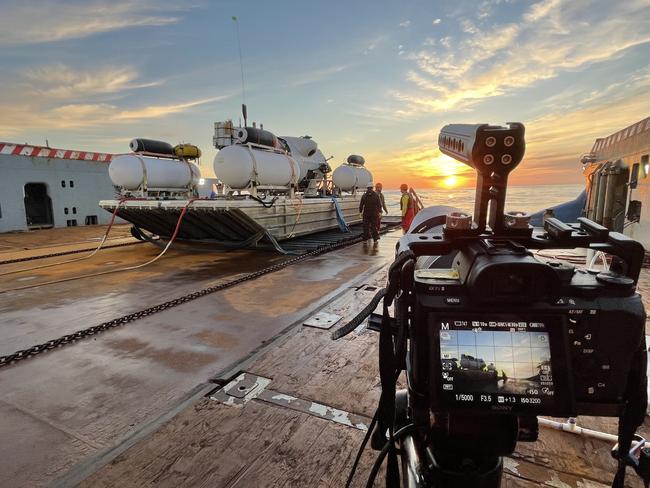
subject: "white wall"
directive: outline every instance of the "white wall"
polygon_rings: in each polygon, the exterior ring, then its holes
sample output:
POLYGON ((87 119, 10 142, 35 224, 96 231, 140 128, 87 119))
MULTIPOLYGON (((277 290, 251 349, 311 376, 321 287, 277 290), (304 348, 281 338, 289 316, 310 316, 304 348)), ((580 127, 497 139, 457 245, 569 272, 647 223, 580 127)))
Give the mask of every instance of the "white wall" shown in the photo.
POLYGON ((84 225, 87 215, 96 215, 100 224, 108 223, 111 215, 97 205, 99 200, 114 198, 115 194, 112 184, 108 176, 108 163, 7 155, 0 155, 0 232, 27 229, 24 201, 24 184, 29 183, 45 183, 48 188, 48 193, 52 201, 53 218, 55 227, 65 227, 68 220, 76 219, 79 226, 84 225), (61 184, 61 180, 65 181, 65 188, 61 184), (74 183, 74 187, 70 187, 71 179, 74 183), (73 207, 76 207, 76 214, 73 214, 73 207), (69 214, 64 213, 67 206, 69 214))

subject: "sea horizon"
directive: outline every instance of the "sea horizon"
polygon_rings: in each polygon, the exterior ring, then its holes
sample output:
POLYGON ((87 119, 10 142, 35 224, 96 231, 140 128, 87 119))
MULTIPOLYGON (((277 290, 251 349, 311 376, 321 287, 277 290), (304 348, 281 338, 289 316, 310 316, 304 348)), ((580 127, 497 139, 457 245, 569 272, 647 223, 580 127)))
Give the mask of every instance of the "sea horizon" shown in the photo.
MULTIPOLYGON (((515 185, 509 186, 506 195, 505 211, 522 211, 531 213, 558 205, 575 199, 585 189, 583 184, 544 184, 542 185, 515 185)), ((475 188, 465 187, 448 189, 443 188, 431 189, 414 189, 422 201, 425 207, 437 205, 449 205, 472 214, 474 207, 475 188)), ((384 193, 387 206, 391 215, 399 211, 400 190, 384 189, 384 193)))

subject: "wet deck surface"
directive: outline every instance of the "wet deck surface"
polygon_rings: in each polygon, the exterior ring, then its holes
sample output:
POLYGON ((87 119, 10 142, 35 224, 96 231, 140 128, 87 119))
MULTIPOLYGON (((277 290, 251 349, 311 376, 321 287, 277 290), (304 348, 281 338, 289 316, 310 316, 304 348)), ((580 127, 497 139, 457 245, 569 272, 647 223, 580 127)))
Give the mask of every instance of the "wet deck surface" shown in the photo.
MULTIPOLYGON (((0 432, 4 433, 0 449, 0 479, 9 480, 9 486, 43 486, 66 472, 71 466, 113 444, 174 407, 193 389, 233 363, 242 359, 330 298, 346 289, 360 275, 375 268, 393 252, 387 238, 383 247, 375 252, 358 245, 314 258, 223 291, 199 299, 0 370, 0 432)), ((123 272, 23 290, 0 293, 0 355, 164 301, 287 258, 276 254, 238 251, 224 254, 170 254, 149 267, 137 271, 123 272)), ((22 278, 34 276, 32 283, 48 281, 63 276, 81 276, 95 269, 144 262, 160 251, 152 246, 140 245, 124 248, 109 249, 86 261, 8 276, 2 282, 0 290, 11 289, 22 278)), ((18 265, 13 264, 1 268, 4 272, 18 265)), ((20 264, 25 268, 41 261, 20 264)))
MULTIPOLYGON (((184 409, 174 418, 110 461, 106 458, 99 461, 106 464, 81 482, 82 487, 140 486, 188 487, 199 486, 248 487, 322 486, 339 487, 344 485, 358 447, 364 435, 361 430, 269 402, 266 398, 251 400, 242 406, 228 405, 213 399, 220 394, 212 392, 184 409)), ((252 363, 242 365, 241 371, 271 380, 267 388, 279 394, 319 403, 370 420, 380 395, 376 334, 366 331, 332 342, 328 331, 298 326, 274 343, 252 363)), ((612 446, 605 442, 542 428, 538 443, 520 443, 514 455, 506 459, 502 487, 527 488, 537 486, 584 488, 604 488, 610 486, 615 467, 609 453, 612 446)), ((373 294, 363 290, 351 290, 342 297, 326 307, 324 311, 352 317, 373 294)), ((612 433, 616 433, 616 420, 581 417, 578 422, 583 426, 612 433)), ((364 486, 376 452, 366 449, 353 486, 364 486)), ((642 486, 630 473, 628 486, 642 486)), ((647 424, 642 433, 650 432, 647 424)), ((375 486, 384 486, 380 480, 375 486)))
MULTIPOLYGON (((329 331, 301 326, 303 320, 321 309, 343 317, 339 325, 365 305, 374 292, 358 285, 381 285, 399 233, 384 236, 378 249, 358 245, 310 259, 285 269, 137 321, 86 340, 0 370, 0 477, 2 486, 152 486, 342 486, 364 433, 358 429, 257 398, 237 407, 210 399, 217 387, 242 371, 270 379, 269 390, 368 418, 372 416, 380 393, 377 363, 377 334, 365 331, 332 343, 329 331)), ((66 276, 81 276, 95 270, 144 262, 160 251, 151 245, 107 249, 88 261, 4 277, 0 283, 0 355, 149 306, 287 258, 270 253, 184 254, 173 252, 150 267, 18 291, 6 291, 28 282, 42 283, 66 276)), ((507 460, 503 486, 608 487, 614 471, 607 443, 541 428, 540 441, 534 444, 520 443, 515 455, 507 460)), ((609 419, 580 418, 580 425, 616 433, 616 421, 609 419)), ((366 450, 354 486, 364 486, 375 452, 366 450)), ((49 262, 49 259, 1 267, 0 272, 49 262)), ((650 290, 650 273, 644 272, 639 291, 650 290)))

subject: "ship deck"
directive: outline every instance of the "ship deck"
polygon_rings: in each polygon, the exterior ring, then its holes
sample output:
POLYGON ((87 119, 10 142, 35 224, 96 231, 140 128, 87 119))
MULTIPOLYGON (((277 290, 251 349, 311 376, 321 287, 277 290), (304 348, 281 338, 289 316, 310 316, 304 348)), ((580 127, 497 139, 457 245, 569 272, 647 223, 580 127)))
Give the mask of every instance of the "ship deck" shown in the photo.
MULTIPOLYGON (((400 231, 384 235, 377 248, 358 244, 304 260, 289 266, 0 369, 0 478, 5 486, 174 486, 342 486, 364 434, 357 424, 368 424, 379 396, 377 334, 364 330, 333 343, 328 329, 302 325, 322 312, 341 317, 335 328, 356 314, 383 283, 400 231), (263 386, 264 393, 244 403, 224 397, 223 386, 241 374, 263 386)), ((111 247, 86 260, 4 276, 0 290, 0 355, 227 281, 287 259, 277 254, 239 250, 223 253, 184 253, 173 249, 150 267, 26 288, 64 278, 91 274, 98 269, 117 268, 144 262, 160 252, 156 247, 145 244, 111 247)), ((503 487, 537 486, 604 487, 610 484, 615 468, 606 442, 542 428, 538 443, 520 443, 515 454, 506 460, 503 487)), ((0 236, 0 244, 13 247, 0 250, 0 261, 11 261, 27 251, 46 254, 96 243, 86 227, 59 234, 48 231, 0 236)), ((60 256, 1 265, 0 273, 68 259, 60 256)), ((616 420, 580 417, 579 425, 616 433, 616 420)), ((353 486, 363 486, 376 452, 366 450, 353 486)), ((650 299, 650 273, 645 269, 638 289, 650 299)), ((124 226, 115 234, 128 242, 124 226)), ((629 474, 629 486, 642 486, 629 474)))

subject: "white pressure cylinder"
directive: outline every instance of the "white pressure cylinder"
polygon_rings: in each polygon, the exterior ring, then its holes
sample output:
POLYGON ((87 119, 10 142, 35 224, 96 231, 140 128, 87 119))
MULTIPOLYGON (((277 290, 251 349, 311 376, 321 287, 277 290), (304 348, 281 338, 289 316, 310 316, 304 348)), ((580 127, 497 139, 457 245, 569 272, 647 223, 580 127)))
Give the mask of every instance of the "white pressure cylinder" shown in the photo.
POLYGON ((197 185, 201 177, 200 170, 197 165, 188 161, 141 156, 136 154, 127 154, 114 156, 109 166, 109 176, 114 185, 129 190, 139 189, 145 182, 148 189, 180 189, 197 185))
POLYGON ((283 139, 289 147, 291 155, 298 164, 300 171, 299 181, 305 178, 310 170, 315 171, 319 169, 322 165, 326 164, 326 160, 322 153, 318 148, 317 143, 312 139, 304 137, 294 137, 282 136, 283 139))
POLYGON ((232 189, 242 189, 247 187, 251 181, 257 180, 258 184, 264 186, 288 186, 292 183, 296 183, 300 175, 300 168, 294 159, 286 154, 270 151, 254 149, 248 146, 236 144, 222 148, 214 158, 213 167, 216 176, 232 189))
POLYGON ((335 186, 344 191, 350 191, 356 188, 360 188, 365 189, 368 184, 372 182, 372 175, 365 167, 346 164, 343 164, 335 169, 332 175, 332 180, 335 186))
POLYGON ((310 138, 302 137, 296 137, 294 138, 290 138, 290 141, 286 141, 292 146, 292 149, 298 152, 301 156, 305 157, 309 157, 313 156, 318 148, 316 141, 310 138))

